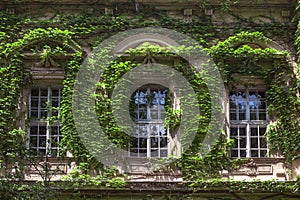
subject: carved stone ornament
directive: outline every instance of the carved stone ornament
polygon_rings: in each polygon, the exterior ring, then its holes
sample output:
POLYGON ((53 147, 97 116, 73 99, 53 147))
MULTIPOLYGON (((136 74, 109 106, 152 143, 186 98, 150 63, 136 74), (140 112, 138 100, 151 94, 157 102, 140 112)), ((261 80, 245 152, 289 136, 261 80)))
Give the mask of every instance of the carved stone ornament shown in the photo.
POLYGON ((34 67, 41 67, 52 68, 50 67, 54 68, 59 67, 61 66, 53 60, 48 54, 46 57, 41 60, 41 61, 34 64, 34 67))

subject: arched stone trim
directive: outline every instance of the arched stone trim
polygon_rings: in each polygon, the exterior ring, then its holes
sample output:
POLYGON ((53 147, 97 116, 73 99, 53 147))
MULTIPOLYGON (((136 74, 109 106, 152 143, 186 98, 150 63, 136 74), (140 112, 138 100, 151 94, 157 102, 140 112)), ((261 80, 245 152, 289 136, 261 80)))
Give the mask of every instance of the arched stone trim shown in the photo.
POLYGON ((114 49, 114 54, 124 54, 126 51, 127 50, 131 48, 135 48, 146 42, 153 43, 163 47, 172 46, 179 46, 179 44, 175 41, 171 39, 170 38, 160 34, 150 33, 141 33, 143 34, 138 34, 127 38, 118 43, 114 49))

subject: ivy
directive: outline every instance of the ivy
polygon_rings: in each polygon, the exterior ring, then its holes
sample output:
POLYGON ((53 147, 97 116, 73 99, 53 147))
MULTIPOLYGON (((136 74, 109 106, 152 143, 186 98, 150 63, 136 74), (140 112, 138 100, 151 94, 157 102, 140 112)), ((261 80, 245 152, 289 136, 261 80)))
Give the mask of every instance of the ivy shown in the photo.
MULTIPOLYGON (((201 43, 210 53, 218 67, 226 83, 234 83, 234 73, 259 76, 266 81, 268 91, 269 113, 274 122, 268 129, 268 141, 272 150, 281 152, 288 162, 298 158, 300 150, 299 121, 299 102, 298 97, 300 85, 298 74, 299 68, 294 69, 287 63, 288 53, 269 48, 271 41, 261 32, 246 32, 247 28, 243 28, 241 24, 236 25, 234 32, 239 34, 229 37, 224 41, 218 41, 232 34, 232 30, 223 27, 216 30, 217 26, 213 24, 209 18, 197 18, 190 22, 172 18, 161 12, 156 12, 149 21, 141 15, 128 17, 122 16, 103 16, 99 18, 86 15, 77 16, 69 15, 59 15, 43 22, 33 18, 22 19, 17 16, 8 16, 2 13, 0 15, 0 54, 1 58, 0 79, 0 139, 4 142, 0 145, 1 153, 0 158, 1 166, 21 156, 21 149, 16 148, 24 143, 24 131, 17 130, 18 112, 18 104, 22 89, 30 83, 30 76, 23 68, 23 51, 32 45, 41 45, 44 50, 42 58, 52 55, 64 55, 63 49, 76 50, 65 67, 65 78, 63 84, 63 99, 61 103, 62 131, 64 138, 62 144, 65 151, 70 151, 79 166, 78 171, 73 171, 70 177, 74 182, 81 181, 87 184, 102 184, 103 178, 117 176, 116 172, 108 174, 108 170, 90 154, 81 142, 76 130, 72 113, 72 97, 75 78, 85 56, 81 51, 80 46, 73 42, 73 38, 82 43, 88 41, 91 47, 96 46, 105 38, 114 33, 133 28, 152 26, 160 26, 178 31, 191 36, 201 43), (101 178, 93 178, 88 175, 92 171, 98 173, 101 178), (51 43, 60 43, 56 48, 51 47, 51 43)), ((194 68, 182 60, 178 65, 172 66, 188 79, 196 93, 201 111, 204 115, 199 120, 200 126, 193 144, 173 165, 182 169, 185 180, 193 181, 192 187, 228 186, 229 190, 238 190, 245 191, 248 187, 252 192, 261 188, 262 191, 293 192, 299 191, 299 180, 297 180, 298 185, 279 183, 274 181, 266 182, 255 182, 251 183, 226 181, 219 179, 207 181, 213 177, 221 177, 221 170, 233 170, 239 167, 244 161, 230 159, 229 153, 233 142, 221 136, 210 154, 204 157, 197 154, 201 142, 207 130, 211 109, 210 95, 201 74, 195 73, 194 68)), ((124 135, 113 119, 111 108, 111 93, 119 78, 125 73, 139 64, 127 60, 138 57, 142 57, 150 53, 154 56, 162 56, 177 57, 173 52, 185 52, 190 50, 185 47, 173 47, 165 48, 148 44, 128 51, 129 59, 120 58, 109 65, 99 83, 95 99, 99 122, 111 140, 120 147, 126 147, 130 138, 124 135)), ((165 124, 175 131, 180 123, 182 111, 167 107, 167 116, 165 124)), ((108 187, 120 188, 125 187, 124 180, 119 178, 114 178, 104 184, 108 187)), ((278 26, 275 22, 269 24, 274 30, 261 30, 271 35, 278 31, 285 32, 285 26, 278 26)), ((223 11, 229 11, 231 5, 237 2, 223 1, 223 11)), ((296 42, 298 53, 300 50, 299 21, 296 42)), ((260 29, 254 21, 246 21, 253 24, 254 29, 260 29)))

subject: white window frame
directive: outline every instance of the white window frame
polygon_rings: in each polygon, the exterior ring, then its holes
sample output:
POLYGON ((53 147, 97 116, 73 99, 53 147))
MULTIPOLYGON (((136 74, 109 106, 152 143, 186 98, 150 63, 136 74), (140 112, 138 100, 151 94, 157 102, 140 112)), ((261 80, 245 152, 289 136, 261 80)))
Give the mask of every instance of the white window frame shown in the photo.
POLYGON ((266 89, 258 87, 239 87, 234 89, 229 92, 229 119, 230 123, 229 130, 229 137, 235 140, 234 146, 231 150, 231 157, 236 158, 243 158, 268 157, 268 145, 266 141, 266 132, 268 124, 267 104, 266 99, 266 89))
MULTIPOLYGON (((28 138, 28 149, 33 152, 34 155, 39 156, 60 156, 60 149, 59 144, 62 138, 60 131, 60 122, 56 119, 52 119, 54 111, 51 107, 55 101, 55 103, 58 109, 61 103, 61 98, 62 86, 35 86, 30 89, 28 101, 28 115, 29 119, 28 138), (33 95, 33 90, 38 91, 38 95, 33 95), (56 96, 52 96, 54 91, 58 92, 56 96), (45 94, 45 90, 47 94, 42 96, 43 91, 45 94), (42 113, 46 111, 46 114, 42 113), (55 134, 51 133, 55 132, 55 134)), ((59 116, 59 108, 56 112, 55 116, 59 116)))

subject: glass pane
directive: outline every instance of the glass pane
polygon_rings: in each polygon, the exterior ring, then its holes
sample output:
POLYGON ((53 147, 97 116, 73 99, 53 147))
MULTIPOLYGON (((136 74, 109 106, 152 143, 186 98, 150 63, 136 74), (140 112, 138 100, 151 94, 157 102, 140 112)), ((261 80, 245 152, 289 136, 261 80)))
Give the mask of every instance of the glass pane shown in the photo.
POLYGON ((51 149, 51 151, 50 155, 53 157, 59 156, 58 155, 58 150, 56 149, 51 149))
POLYGON ((230 120, 237 120, 237 116, 236 111, 231 111, 230 114, 230 120))
POLYGON ((240 150, 240 157, 246 157, 246 150, 240 150))
POLYGON ((151 110, 151 118, 149 119, 158 119, 158 112, 155 110, 151 110))
POLYGON ((253 110, 258 109, 261 104, 260 98, 261 98, 260 96, 255 94, 255 92, 249 92, 249 106, 250 110, 253 110))
POLYGON ((139 156, 142 157, 147 157, 147 149, 139 149, 139 156))
POLYGON ((235 137, 234 141, 234 145, 233 148, 238 148, 238 141, 235 137))
POLYGON ((251 150, 251 157, 258 157, 258 150, 251 150))
POLYGON ((261 112, 260 110, 259 115, 259 120, 266 120, 266 112, 264 111, 261 112))
POLYGON ((230 109, 235 109, 236 107, 236 106, 235 102, 231 100, 230 103, 230 109))
POLYGON ((30 115, 30 117, 34 119, 38 118, 38 110, 34 109, 34 111, 32 108, 30 115))
POLYGON ((265 94, 267 94, 263 91, 258 91, 258 97, 263 98, 267 97, 266 96, 265 94))
POLYGON ((258 136, 258 132, 257 128, 251 128, 251 136, 258 136))
POLYGON ((162 111, 161 114, 161 119, 165 119, 166 117, 165 111, 162 111))
POLYGON ((142 148, 146 148, 147 146, 147 139, 145 138, 139 138, 139 147, 142 148))
POLYGON ((240 128, 239 131, 239 135, 242 136, 246 136, 246 128, 240 128))
POLYGON ((147 126, 140 126, 139 129, 139 136, 142 137, 147 137, 148 133, 147 135, 147 126))
POLYGON ((46 110, 41 110, 40 116, 41 114, 40 118, 43 119, 47 119, 48 113, 47 115, 48 111, 46 110))
POLYGON ((246 148, 247 141, 246 138, 242 137, 241 139, 240 137, 240 148, 246 148))
POLYGON ((138 146, 138 139, 137 138, 133 138, 131 144, 132 149, 133 148, 137 148, 138 146))
POLYGON ((161 150, 160 153, 160 157, 167 157, 168 155, 168 151, 166 150, 161 150))
POLYGON ((41 149, 42 148, 38 149, 37 155, 46 155, 46 149, 45 148, 41 149))
POLYGON ((238 150, 232 150, 231 153, 231 157, 238 157, 238 150))
POLYGON ((139 119, 147 119, 147 112, 143 110, 139 111, 139 119))
POLYGON ((30 147, 37 147, 37 136, 30 136, 30 140, 29 143, 30 147))
POLYGON ((258 148, 258 138, 251 138, 251 148, 258 148))
POLYGON ((230 135, 233 136, 237 136, 238 134, 237 128, 230 128, 230 135))
POLYGON ((52 92, 52 97, 58 97, 59 95, 59 89, 53 89, 52 92))
POLYGON ((39 126, 39 135, 46 135, 46 126, 39 126))
POLYGON ((51 104, 52 107, 59 107, 59 100, 57 98, 53 98, 51 104))
POLYGON ((54 136, 59 134, 59 131, 58 126, 51 126, 51 135, 54 136))
POLYGON ((46 108, 48 103, 48 102, 47 98, 41 98, 41 106, 40 104, 41 108, 46 108))
POLYGON ((151 150, 151 157, 158 157, 159 155, 158 154, 158 150, 151 150))
POLYGON ((37 135, 38 133, 38 127, 36 126, 31 126, 30 129, 30 135, 37 135))
POLYGON ((46 147, 46 136, 39 136, 39 147, 46 147))
POLYGON ((39 89, 31 89, 31 94, 32 98, 34 96, 39 96, 39 89))
POLYGON ((158 136, 159 134, 159 132, 157 131, 159 131, 156 125, 152 126, 151 125, 151 130, 150 135, 153 136, 158 136))
POLYGON ((166 137, 162 137, 164 138, 160 138, 160 147, 162 147, 160 148, 167 147, 167 142, 168 144, 167 139, 166 137))
MULTIPOLYGON (((42 97, 48 97, 48 89, 40 89, 40 96, 42 97)), ((46 98, 46 99, 47 99, 48 98, 46 98)))
POLYGON ((58 139, 59 138, 54 136, 52 137, 51 138, 51 142, 50 140, 51 146, 52 147, 57 147, 59 142, 58 139))
POLYGON ((267 143, 266 138, 260 138, 260 148, 266 148, 267 147, 267 143))
POLYGON ((267 150, 260 150, 260 157, 267 157, 267 150))
POLYGON ((260 104, 259 109, 265 110, 267 106, 266 105, 266 101, 261 101, 261 106, 260 104))
POLYGON ((253 111, 253 109, 250 113, 250 120, 257 120, 257 115, 256 111, 253 111))
POLYGON ((239 120, 245 120, 246 118, 246 114, 245 110, 240 110, 239 115, 239 120))
POLYGON ((156 137, 151 137, 151 148, 157 148, 158 146, 158 138, 156 137))
POLYGON ((32 98, 31 101, 31 108, 35 107, 36 109, 38 106, 38 99, 36 98, 32 98))
POLYGON ((260 136, 264 136, 266 131, 266 128, 259 128, 259 134, 260 136))
POLYGON ((138 150, 136 149, 131 149, 130 156, 133 157, 137 157, 138 155, 138 150))

